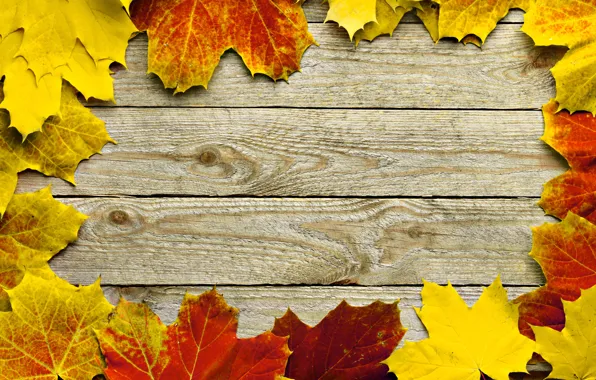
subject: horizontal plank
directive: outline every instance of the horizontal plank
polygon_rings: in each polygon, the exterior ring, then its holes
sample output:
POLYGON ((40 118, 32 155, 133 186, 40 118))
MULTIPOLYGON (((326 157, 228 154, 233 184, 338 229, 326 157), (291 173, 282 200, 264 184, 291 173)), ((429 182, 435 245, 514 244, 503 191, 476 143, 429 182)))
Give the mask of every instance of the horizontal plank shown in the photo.
POLYGON ((394 38, 382 38, 371 44, 363 43, 356 50, 343 31, 333 24, 311 24, 310 29, 322 46, 308 49, 302 62, 302 72, 292 75, 288 83, 281 81, 275 83, 268 78, 260 75, 253 80, 236 53, 226 52, 207 90, 195 87, 186 93, 172 96, 172 90, 165 90, 160 80, 154 75, 147 77, 147 36, 141 35, 131 41, 127 55, 128 71, 118 69, 114 82, 117 102, 119 106, 224 107, 252 107, 397 108, 486 109, 538 109, 554 95, 554 83, 549 70, 563 54, 562 49, 534 47, 531 39, 519 30, 519 24, 500 24, 482 49, 446 41, 435 45, 422 25, 404 24, 399 26, 394 38))
MULTIPOLYGON (((238 335, 242 337, 251 337, 271 329, 275 318, 282 316, 289 306, 305 322, 311 325, 315 325, 344 299, 354 306, 362 306, 378 300, 390 303, 400 298, 401 321, 408 330, 400 346, 406 341, 420 341, 428 336, 426 330, 412 308, 421 306, 420 287, 296 287, 218 287, 218 291, 223 294, 227 302, 240 310, 238 335)), ((193 294, 199 294, 210 289, 210 287, 105 287, 104 291, 108 300, 114 304, 122 297, 130 301, 147 303, 160 317, 165 324, 172 323, 176 318, 183 295, 187 291, 193 294)), ((461 287, 457 289, 468 305, 472 306, 479 297, 482 290, 480 287, 461 287)), ((509 296, 512 299, 533 289, 525 287, 508 288, 509 296)), ((545 364, 530 366, 531 370, 548 371, 549 367, 545 364)))
MULTIPOLYGON (((329 6, 324 2, 317 0, 311 0, 306 2, 303 6, 304 11, 308 21, 314 23, 320 23, 325 21, 329 6)), ((520 10, 512 10, 500 23, 523 23, 524 17, 524 12, 520 10)), ((402 19, 401 23, 420 23, 420 20, 415 16, 415 12, 410 12, 402 19)))
POLYGON ((37 173, 24 173, 19 180, 19 191, 33 191, 51 183, 56 195, 144 195, 167 194, 205 196, 249 195, 263 196, 540 196, 543 183, 565 171, 566 165, 556 153, 539 140, 543 130, 542 115, 537 111, 446 111, 243 109, 160 109, 100 108, 93 111, 107 122, 108 130, 121 145, 105 147, 103 155, 94 157, 80 166, 76 178, 79 185, 75 188, 61 180, 45 178, 37 173))
POLYGON ((315 199, 193 198, 131 199, 92 198, 76 199, 63 199, 90 217, 81 230, 79 240, 53 259, 51 265, 58 275, 73 283, 92 283, 100 274, 107 285, 156 285, 211 284, 226 285, 293 284, 360 284, 365 285, 420 284, 422 279, 443 283, 449 280, 455 284, 487 284, 500 273, 505 284, 534 286, 544 282, 539 266, 528 256, 531 246, 530 226, 548 221, 533 199, 454 200, 444 199, 315 199))

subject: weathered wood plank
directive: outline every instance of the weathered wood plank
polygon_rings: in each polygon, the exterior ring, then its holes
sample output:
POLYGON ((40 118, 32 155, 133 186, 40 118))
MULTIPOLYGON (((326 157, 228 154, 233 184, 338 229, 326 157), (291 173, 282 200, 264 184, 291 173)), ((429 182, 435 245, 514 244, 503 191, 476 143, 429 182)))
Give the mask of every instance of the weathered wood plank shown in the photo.
MULTIPOLYGON (((421 306, 420 287, 266 287, 224 287, 218 287, 219 292, 223 293, 228 303, 240 310, 238 335, 242 337, 251 337, 271 329, 275 318, 282 316, 289 306, 308 324, 315 325, 344 299, 353 305, 362 306, 378 300, 390 303, 400 298, 400 304, 402 324, 408 329, 404 340, 417 341, 427 338, 427 332, 412 308, 421 306)), ((200 294, 211 287, 132 287, 128 288, 106 287, 104 291, 111 302, 116 304, 121 296, 130 301, 147 303, 167 324, 172 323, 176 318, 183 295, 187 291, 193 294, 200 294)), ((460 287, 456 289, 469 306, 473 305, 483 290, 479 287, 460 287)), ((509 295, 511 299, 533 289, 526 287, 509 288, 509 295)), ((532 371, 548 371, 548 364, 529 366, 532 371)))
POLYGON ((66 198, 65 202, 72 204, 91 217, 81 230, 80 239, 51 261, 51 265, 58 275, 73 283, 90 283, 100 275, 107 285, 227 284, 244 285, 275 284, 308 284, 357 283, 367 285, 420 284, 422 278, 445 284, 449 279, 455 284, 488 284, 500 272, 505 284, 536 285, 544 282, 539 266, 528 256, 531 246, 530 226, 548 221, 533 199, 492 200, 404 199, 304 199, 204 198, 120 199, 99 198, 77 199, 66 198))
POLYGON ((453 109, 538 109, 554 95, 553 80, 549 70, 562 54, 561 49, 534 47, 531 39, 519 30, 519 25, 500 24, 482 49, 446 41, 435 45, 422 25, 404 24, 399 26, 394 38, 382 38, 371 44, 365 43, 355 49, 343 31, 331 24, 311 24, 311 31, 322 46, 309 48, 302 62, 303 70, 290 78, 290 83, 281 82, 275 83, 262 75, 253 80, 237 55, 231 52, 225 54, 209 86, 209 91, 195 88, 184 94, 172 96, 172 91, 165 90, 157 76, 147 77, 147 40, 145 34, 136 38, 130 44, 127 61, 130 71, 119 70, 115 75, 116 98, 120 106, 263 107, 279 106, 284 107, 432 108, 453 109))
POLYGON ((288 196, 540 196, 542 184, 565 171, 565 164, 559 156, 538 139, 543 131, 542 115, 537 111, 430 111, 247 109, 95 109, 96 114, 107 122, 108 128, 120 145, 105 147, 103 156, 96 156, 81 165, 77 173, 77 189, 59 179, 48 179, 34 172, 21 175, 19 191, 34 191, 52 182, 54 193, 60 195, 147 195, 161 194, 222 196, 227 195, 288 196))
MULTIPOLYGON (((310 0, 303 5, 304 11, 309 22, 316 23, 325 22, 327 12, 329 8, 327 4, 318 0, 310 0)), ((523 23, 524 17, 523 11, 519 10, 512 10, 500 23, 523 23)), ((420 20, 416 17, 414 12, 410 12, 402 19, 401 23, 420 23, 420 20)))

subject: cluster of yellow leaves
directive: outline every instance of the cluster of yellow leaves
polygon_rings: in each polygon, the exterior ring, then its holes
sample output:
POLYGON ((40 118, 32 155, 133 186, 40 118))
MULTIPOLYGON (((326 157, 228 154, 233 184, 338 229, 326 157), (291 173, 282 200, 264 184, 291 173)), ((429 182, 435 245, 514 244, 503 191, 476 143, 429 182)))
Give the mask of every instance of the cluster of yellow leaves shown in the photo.
POLYGON ((516 8, 528 11, 533 5, 534 0, 487 0, 481 1, 465 0, 393 0, 329 0, 329 10, 326 21, 335 21, 347 31, 351 39, 355 40, 356 45, 362 40, 371 41, 378 36, 387 34, 391 35, 405 14, 415 9, 417 16, 421 19, 435 42, 443 38, 454 38, 465 43, 472 43, 479 46, 483 44, 487 37, 495 28, 498 22, 508 14, 510 9, 516 8))
POLYGON ((566 109, 573 113, 581 110, 596 113, 596 0, 536 0, 536 5, 527 13, 522 30, 530 36, 538 46, 558 45, 567 47, 571 49, 552 70, 557 84, 557 95, 556 100, 559 104, 559 110, 566 109))
POLYGON ((48 116, 59 116, 62 84, 64 78, 88 98, 92 97, 103 100, 113 100, 113 89, 109 66, 114 62, 124 63, 125 50, 131 35, 136 30, 119 0, 4 0, 0 9, 0 78, 4 77, 4 87, 5 97, 0 105, 10 113, 10 126, 14 127, 25 137, 41 128, 48 116))
POLYGON ((399 380, 438 379, 447 380, 478 380, 484 374, 495 380, 507 380, 511 372, 526 372, 526 364, 532 356, 535 346, 534 342, 519 333, 517 327, 519 311, 517 306, 509 302, 506 292, 498 277, 491 286, 485 289, 477 303, 470 309, 451 285, 443 287, 433 283, 425 283, 422 293, 423 307, 415 310, 429 332, 429 338, 419 342, 407 342, 403 348, 398 350, 386 361, 391 371, 397 375, 399 380))
MULTIPOLYGON (((102 147, 108 142, 114 142, 107 133, 104 123, 78 102, 75 90, 69 84, 64 84, 62 88, 62 95, 60 109, 60 117, 53 116, 44 123, 42 130, 29 136, 23 141, 20 134, 13 128, 9 128, 9 116, 6 111, 0 109, 0 181, 2 185, 0 189, 0 216, 3 214, 16 188, 18 179, 17 174, 27 169, 36 170, 46 175, 59 177, 74 184, 74 174, 77 167, 80 162, 101 151, 102 147)), ((0 99, 2 99, 2 90, 0 86, 0 99)))

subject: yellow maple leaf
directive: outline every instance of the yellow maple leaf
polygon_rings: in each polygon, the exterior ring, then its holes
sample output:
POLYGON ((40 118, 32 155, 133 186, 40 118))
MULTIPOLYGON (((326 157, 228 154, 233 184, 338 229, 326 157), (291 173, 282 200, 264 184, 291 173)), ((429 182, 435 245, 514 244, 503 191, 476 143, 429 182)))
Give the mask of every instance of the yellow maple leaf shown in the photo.
POLYGON ((325 22, 330 21, 335 21, 348 32, 350 39, 355 39, 356 45, 362 40, 366 40, 370 41, 379 36, 385 34, 392 34, 402 18, 404 14, 415 8, 422 9, 420 4, 424 0, 328 0, 329 8, 325 22))
MULTIPOLYGON (((16 188, 19 172, 29 169, 38 171, 46 175, 59 177, 74 184, 74 173, 80 161, 87 159, 92 155, 99 152, 107 142, 114 142, 107 133, 104 123, 78 102, 75 89, 64 83, 60 109, 61 116, 49 118, 44 125, 42 131, 31 135, 23 142, 20 134, 13 128, 9 128, 9 116, 6 111, 0 110, 0 180, 2 184, 0 188, 0 215, 2 215, 16 188)), ((0 100, 2 97, 2 90, 0 86, 0 100)))
POLYGON ((39 130, 46 118, 59 113, 60 95, 62 78, 66 79, 86 96, 104 100, 113 100, 113 89, 109 66, 113 62, 124 63, 125 50, 130 37, 136 30, 120 0, 5 0, 0 10, 0 77, 5 77, 5 100, 0 106, 8 110, 11 116, 11 124, 25 136, 39 130), (36 107, 29 106, 34 100, 36 107))
POLYGON ((13 311, 0 313, 0 379, 20 379, 29 378, 55 380, 59 377, 65 380, 91 379, 102 372, 102 361, 98 344, 93 330, 103 328, 107 325, 109 313, 114 309, 105 298, 98 281, 91 286, 75 287, 55 276, 50 279, 45 279, 26 273, 20 285, 8 291, 13 311))
POLYGON ((352 39, 357 31, 361 29, 370 22, 377 22, 376 16, 377 0, 328 0, 329 6, 329 10, 327 14, 325 22, 330 21, 335 21, 348 32, 350 39, 352 39))
POLYGON ((4 215, 0 221, 0 312, 7 309, 5 290, 11 289, 18 285, 27 271, 39 274, 49 269, 47 262, 56 254, 77 239, 78 232, 86 217, 71 207, 54 200, 49 187, 42 190, 32 193, 14 195, 4 215))
POLYGON ((556 100, 560 105, 560 109, 568 109, 571 113, 582 110, 596 113, 596 2, 592 0, 588 1, 548 0, 537 0, 534 6, 526 15, 522 30, 532 38, 537 45, 542 46, 556 45, 569 47, 571 50, 552 68, 552 73, 556 81, 557 93, 556 100))
POLYGON ((416 10, 416 14, 423 23, 425 27, 429 33, 434 42, 439 42, 439 6, 431 1, 421 1, 421 7, 416 10))
POLYGON ((435 0, 440 6, 439 29, 439 39, 447 37, 455 37, 459 42, 469 35, 475 35, 483 42, 494 29, 498 21, 505 17, 509 11, 509 0, 486 0, 482 1, 474 0, 435 0))
POLYGON ((573 302, 563 301, 566 319, 565 328, 560 332, 548 327, 540 327, 532 326, 536 339, 537 352, 548 362, 552 365, 553 369, 548 378, 554 378, 564 380, 596 380, 596 349, 594 339, 596 332, 596 286, 587 290, 583 290, 580 298, 573 302))
POLYGON ((395 352, 385 362, 400 380, 421 379, 464 380, 478 380, 483 373, 496 380, 509 379, 510 372, 526 372, 526 364, 532 356, 535 346, 534 342, 519 333, 517 326, 519 313, 517 306, 508 301, 507 293, 498 277, 491 286, 485 289, 480 298, 473 307, 469 308, 451 285, 445 287, 426 282, 422 291, 423 307, 415 310, 429 332, 429 338, 419 342, 406 342, 405 346, 395 352))
POLYGON ((387 34, 391 35, 396 28, 403 17, 407 12, 411 11, 418 2, 407 1, 385 0, 376 0, 376 20, 365 24, 363 28, 357 30, 353 37, 356 46, 359 44, 361 40, 373 41, 376 37, 387 34))

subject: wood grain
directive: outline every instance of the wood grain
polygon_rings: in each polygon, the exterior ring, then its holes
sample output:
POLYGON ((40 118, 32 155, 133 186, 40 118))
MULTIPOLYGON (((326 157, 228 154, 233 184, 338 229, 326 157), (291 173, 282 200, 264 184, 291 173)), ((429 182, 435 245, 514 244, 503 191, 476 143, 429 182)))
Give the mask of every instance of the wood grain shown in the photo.
POLYGON ((20 175, 19 191, 35 191, 51 182, 54 194, 79 196, 118 195, 169 195, 218 196, 236 195, 269 196, 519 196, 539 197, 544 182, 566 171, 566 164, 557 154, 538 139, 544 130, 540 111, 477 111, 258 109, 183 109, 153 108, 145 109, 115 108, 93 110, 107 124, 108 130, 121 145, 105 147, 103 154, 81 164, 76 175, 78 188, 58 179, 50 179, 33 172, 20 175))
POLYGON ((115 74, 116 99, 121 106, 138 107, 158 106, 181 107, 257 107, 380 108, 503 109, 538 109, 554 95, 553 80, 549 70, 563 54, 563 49, 534 47, 531 39, 520 31, 518 24, 500 24, 482 49, 448 41, 435 44, 421 24, 401 24, 392 38, 381 38, 371 44, 363 43, 356 50, 343 31, 333 24, 311 24, 309 28, 321 46, 308 49, 302 62, 302 72, 292 75, 289 81, 276 83, 262 75, 253 80, 237 54, 230 52, 225 54, 207 90, 195 88, 186 93, 173 96, 171 90, 165 90, 157 76, 147 76, 147 38, 143 34, 131 41, 127 56, 128 71, 120 70, 115 74))
MULTIPOLYGON (((311 286, 289 287, 232 287, 224 286, 217 289, 223 294, 227 302, 240 310, 238 335, 242 337, 252 337, 272 328, 274 319, 282 316, 289 306, 305 322, 311 325, 315 325, 344 299, 354 306, 364 306, 378 299, 390 303, 400 298, 401 319, 403 324, 408 330, 400 346, 407 340, 414 341, 425 339, 428 335, 423 325, 414 312, 413 307, 421 307, 420 295, 421 287, 323 287, 311 286)), ((104 291, 108 299, 115 305, 121 296, 130 301, 147 303, 162 319, 165 324, 172 323, 176 318, 183 295, 187 291, 195 295, 211 289, 210 287, 106 287, 104 291)), ((470 307, 476 302, 483 289, 479 287, 458 287, 457 291, 470 307)), ((511 299, 534 289, 527 287, 515 287, 507 290, 511 299)), ((533 371, 543 371, 548 372, 550 367, 546 364, 528 366, 533 371)), ((544 374, 540 377, 534 379, 544 378, 544 374)))
POLYGON ((539 266, 528 256, 531 246, 530 226, 549 221, 531 199, 484 199, 480 200, 418 199, 304 199, 204 198, 118 199, 102 198, 74 199, 65 200, 90 217, 81 230, 80 239, 52 260, 51 265, 58 275, 73 283, 92 283, 100 274, 107 285, 233 284, 238 285, 283 284, 360 284, 365 285, 420 284, 422 278, 440 283, 469 284, 488 284, 500 273, 505 284, 536 285, 544 282, 539 266))

